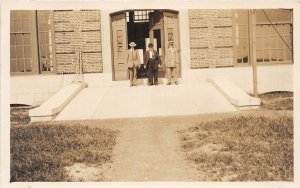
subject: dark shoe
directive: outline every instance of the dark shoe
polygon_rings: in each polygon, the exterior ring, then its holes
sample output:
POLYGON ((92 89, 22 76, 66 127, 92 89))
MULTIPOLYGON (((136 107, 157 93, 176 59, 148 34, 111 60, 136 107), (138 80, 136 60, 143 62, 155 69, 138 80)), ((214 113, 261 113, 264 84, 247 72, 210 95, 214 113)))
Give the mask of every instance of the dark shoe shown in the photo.
POLYGON ((171 82, 168 82, 167 85, 171 85, 171 82))
POLYGON ((159 83, 155 83, 155 85, 159 85, 159 83))
POLYGON ((148 83, 148 86, 152 86, 154 84, 152 83, 148 83))
POLYGON ((175 81, 175 84, 178 85, 178 83, 179 82, 175 81))
POLYGON ((130 87, 134 86, 132 85, 134 84, 130 84, 130 87))

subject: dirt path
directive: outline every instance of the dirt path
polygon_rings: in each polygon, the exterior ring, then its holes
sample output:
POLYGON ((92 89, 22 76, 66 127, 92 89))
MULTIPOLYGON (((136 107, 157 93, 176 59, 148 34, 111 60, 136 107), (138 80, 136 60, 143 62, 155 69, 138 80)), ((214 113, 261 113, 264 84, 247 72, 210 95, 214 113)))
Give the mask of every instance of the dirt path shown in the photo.
MULTIPOLYGON (((98 169, 96 178, 93 173, 86 170, 78 170, 78 164, 76 164, 73 170, 78 174, 80 179, 84 181, 112 181, 199 181, 198 174, 194 166, 185 159, 186 156, 181 149, 179 135, 176 131, 185 129, 198 123, 199 122, 216 120, 223 117, 234 116, 235 113, 231 114, 225 113, 217 116, 214 114, 168 117, 137 118, 97 120, 79 121, 82 125, 94 127, 106 128, 118 131, 117 143, 114 149, 112 160, 112 163, 107 163, 98 169), (102 178, 98 179, 98 174, 102 178), (84 171, 83 174, 79 172, 84 171)), ((67 123, 72 124, 72 122, 67 123)), ((243 112, 235 112, 239 113, 243 112)))
MULTIPOLYGON (((245 110, 233 113, 211 114, 186 116, 139 118, 96 120, 80 121, 80 124, 90 126, 110 129, 118 131, 117 143, 113 152, 112 163, 107 163, 103 166, 97 169, 100 170, 94 175, 93 167, 84 166, 84 170, 78 170, 78 166, 83 169, 81 165, 76 164, 73 170, 83 181, 199 181, 199 172, 197 172, 195 165, 190 163, 186 158, 185 153, 181 150, 178 130, 182 130, 195 125, 200 122, 211 121, 224 118, 234 117, 238 114, 246 113, 245 110)), ((68 122, 70 125, 79 121, 73 122, 68 122)), ((74 181, 79 178, 76 175, 74 181)), ((269 115, 275 115, 273 113, 269 115)))
POLYGON ((176 132, 178 127, 167 125, 159 125, 148 122, 142 122, 139 124, 129 125, 122 127, 115 150, 112 164, 108 165, 104 172, 105 178, 109 181, 187 181, 196 180, 195 176, 196 173, 184 158, 184 153, 181 151, 179 141, 179 136, 176 132))

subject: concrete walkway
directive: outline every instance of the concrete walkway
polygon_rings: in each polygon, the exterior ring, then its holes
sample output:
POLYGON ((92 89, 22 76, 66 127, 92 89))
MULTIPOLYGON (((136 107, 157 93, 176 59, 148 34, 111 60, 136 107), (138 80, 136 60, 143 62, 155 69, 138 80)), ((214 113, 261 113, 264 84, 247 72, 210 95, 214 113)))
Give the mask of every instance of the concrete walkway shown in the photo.
POLYGON ((189 84, 187 83, 183 83, 179 85, 166 85, 152 86, 140 85, 136 87, 129 87, 128 81, 125 81, 120 84, 111 86, 93 87, 89 87, 81 91, 63 110, 56 118, 55 120, 73 120, 96 119, 122 118, 139 117, 166 116, 186 115, 235 111, 237 110, 211 83, 205 82, 189 84))

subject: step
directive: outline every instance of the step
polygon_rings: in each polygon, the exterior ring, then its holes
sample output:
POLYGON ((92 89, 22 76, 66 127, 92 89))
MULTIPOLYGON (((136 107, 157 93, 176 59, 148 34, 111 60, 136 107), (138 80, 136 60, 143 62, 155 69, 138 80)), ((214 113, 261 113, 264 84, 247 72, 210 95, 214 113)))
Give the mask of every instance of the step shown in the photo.
POLYGON ((95 87, 89 87, 81 91, 57 116, 53 121, 77 120, 96 119, 127 118, 156 117, 176 116, 215 113, 232 112, 237 111, 237 108, 228 101, 211 83, 205 82, 200 83, 172 85, 167 85, 161 84, 157 86, 138 85, 137 87, 129 87, 129 85, 97 88, 95 87))
POLYGON ((87 83, 73 83, 64 87, 56 93, 50 98, 40 106, 31 110, 29 110, 29 116, 31 120, 31 122, 38 121, 49 121, 55 118, 72 99, 79 93, 82 89, 87 87, 87 83))
MULTIPOLYGON (((89 85, 89 89, 90 87, 95 88, 107 87, 124 86, 128 86, 130 85, 130 81, 128 80, 123 80, 119 81, 110 81, 94 82, 90 82, 89 85)), ((146 78, 138 78, 137 81, 137 85, 139 86, 143 85, 147 85, 148 83, 148 79, 146 78)), ((166 85, 167 83, 167 79, 165 78, 158 78, 158 80, 159 84, 166 85)), ((179 78, 179 82, 181 81, 179 78)))
POLYGON ((242 110, 247 109, 252 109, 259 108, 261 101, 259 98, 253 97, 252 97, 236 85, 227 79, 219 78, 210 78, 206 80, 212 83, 229 101, 230 103, 234 105, 238 108, 242 110))

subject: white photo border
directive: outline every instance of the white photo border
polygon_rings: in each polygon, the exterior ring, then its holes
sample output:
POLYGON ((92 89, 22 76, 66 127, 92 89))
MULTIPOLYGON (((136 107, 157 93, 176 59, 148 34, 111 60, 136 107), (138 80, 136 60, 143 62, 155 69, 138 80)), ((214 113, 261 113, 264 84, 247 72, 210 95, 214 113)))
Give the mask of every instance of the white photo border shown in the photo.
POLYGON ((230 0, 232 1, 220 0, 211 1, 205 0, 192 0, 188 1, 182 0, 124 0, 102 1, 104 0, 92 1, 87 0, 83 1, 61 1, 57 0, 51 1, 38 0, 10 1, 1 1, 1 53, 1 64, 0 68, 1 84, 1 102, 1 125, 1 161, 0 165, 1 187, 6 188, 37 188, 41 187, 46 188, 63 188, 67 187, 78 188, 120 187, 198 187, 202 186, 207 187, 264 187, 262 188, 275 187, 300 188, 300 184, 299 161, 300 157, 299 153, 300 139, 300 116, 299 112, 300 100, 299 96, 300 88, 300 47, 299 43, 300 39, 300 0, 268 0, 264 1, 260 0, 230 0), (9 50, 10 42, 9 36, 10 10, 43 10, 66 9, 98 9, 102 10, 137 9, 146 9, 144 8, 163 9, 247 9, 284 8, 293 9, 293 42, 294 56, 293 75, 294 97, 294 182, 126 182, 99 182, 95 183, 87 182, 19 182, 10 183, 10 107, 10 75, 9 50))

